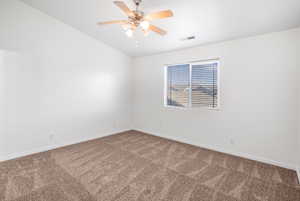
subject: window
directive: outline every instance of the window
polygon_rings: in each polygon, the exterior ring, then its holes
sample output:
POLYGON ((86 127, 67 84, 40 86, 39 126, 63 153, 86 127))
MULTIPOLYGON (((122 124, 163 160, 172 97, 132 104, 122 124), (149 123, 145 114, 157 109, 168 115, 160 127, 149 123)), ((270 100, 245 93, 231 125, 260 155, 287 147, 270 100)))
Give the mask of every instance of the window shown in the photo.
POLYGON ((200 107, 217 108, 219 105, 219 86, 218 81, 219 77, 218 72, 219 62, 215 60, 213 61, 202 62, 196 63, 191 63, 176 65, 166 66, 166 78, 165 103, 167 106, 184 107, 200 107))

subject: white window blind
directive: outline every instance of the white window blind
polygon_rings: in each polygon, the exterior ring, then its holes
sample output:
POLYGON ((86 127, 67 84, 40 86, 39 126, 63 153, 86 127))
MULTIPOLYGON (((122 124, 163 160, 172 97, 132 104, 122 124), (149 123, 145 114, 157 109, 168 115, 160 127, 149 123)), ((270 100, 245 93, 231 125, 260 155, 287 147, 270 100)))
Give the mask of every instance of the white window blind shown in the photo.
POLYGON ((193 63, 185 64, 181 65, 167 66, 167 75, 166 96, 166 106, 189 107, 202 107, 217 108, 219 100, 218 93, 219 95, 218 76, 218 61, 207 61, 209 62, 193 63))
POLYGON ((196 64, 191 66, 192 68, 192 74, 191 72, 192 77, 191 81, 192 89, 191 99, 192 103, 192 107, 200 107, 205 106, 214 108, 217 107, 218 99, 218 89, 217 82, 218 78, 217 67, 217 63, 212 63, 208 64, 196 64))

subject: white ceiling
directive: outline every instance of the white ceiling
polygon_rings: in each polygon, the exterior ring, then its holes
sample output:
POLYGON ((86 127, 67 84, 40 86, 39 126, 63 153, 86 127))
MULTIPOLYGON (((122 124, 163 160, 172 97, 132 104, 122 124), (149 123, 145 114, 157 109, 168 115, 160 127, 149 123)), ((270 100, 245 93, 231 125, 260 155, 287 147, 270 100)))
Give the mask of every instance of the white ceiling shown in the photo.
MULTIPOLYGON (((133 38, 128 38, 120 25, 109 25, 100 27, 95 23, 102 21, 120 19, 126 19, 126 16, 113 4, 113 0, 21 0, 24 2, 72 26, 109 45, 118 49, 131 56, 141 56, 204 44, 244 37, 270 32, 279 31, 300 26, 300 0, 143 0, 142 9, 147 13, 167 9, 172 9, 175 17, 167 19, 154 21, 153 24, 158 26, 168 31, 168 35, 163 37, 156 34, 151 34, 145 38, 141 32, 136 33, 133 38), (180 39, 191 35, 195 35, 197 40, 187 41, 181 41, 180 39)), ((134 7, 132 0, 124 0, 133 10, 134 7)))

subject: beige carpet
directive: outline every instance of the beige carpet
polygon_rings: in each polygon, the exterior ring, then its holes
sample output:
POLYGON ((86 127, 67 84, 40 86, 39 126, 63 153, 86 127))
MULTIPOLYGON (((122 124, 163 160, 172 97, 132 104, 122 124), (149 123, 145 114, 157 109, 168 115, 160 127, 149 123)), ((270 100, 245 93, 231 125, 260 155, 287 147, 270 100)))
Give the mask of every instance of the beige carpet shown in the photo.
POLYGON ((300 190, 296 188, 297 184, 297 177, 294 171, 252 161, 168 140, 134 131, 123 133, 30 156, 6 162, 0 163, 0 201, 11 201, 300 201, 300 190))

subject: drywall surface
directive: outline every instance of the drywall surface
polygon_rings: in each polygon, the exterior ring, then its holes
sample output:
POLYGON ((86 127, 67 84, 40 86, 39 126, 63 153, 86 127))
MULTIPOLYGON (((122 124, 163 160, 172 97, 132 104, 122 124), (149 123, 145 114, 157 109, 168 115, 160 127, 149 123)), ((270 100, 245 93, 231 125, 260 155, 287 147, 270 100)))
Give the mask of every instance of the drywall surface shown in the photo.
MULTIPOLYGON (((298 67, 298 153, 297 157, 298 161, 298 178, 300 183, 300 59, 298 59, 298 65, 297 63, 298 67)), ((298 48, 297 52, 299 56, 300 48, 300 38, 299 37, 297 44, 298 44, 298 48)))
POLYGON ((149 132, 166 137, 177 139, 185 142, 256 159, 291 168, 295 168, 297 163, 297 124, 297 108, 299 103, 297 99, 297 90, 299 83, 299 78, 297 73, 299 54, 296 50, 296 41, 300 39, 300 28, 286 31, 237 40, 206 46, 197 47, 168 53, 144 57, 135 58, 134 63, 134 128, 142 131, 149 132), (220 63, 220 95, 221 105, 219 110, 211 110, 203 108, 185 109, 164 107, 164 65, 180 63, 197 60, 205 60, 219 57, 220 63))
POLYGON ((24 4, 14 0, 0 0, 0 115, 0 161, 55 147, 102 136, 131 128, 131 58, 116 50, 24 4))

